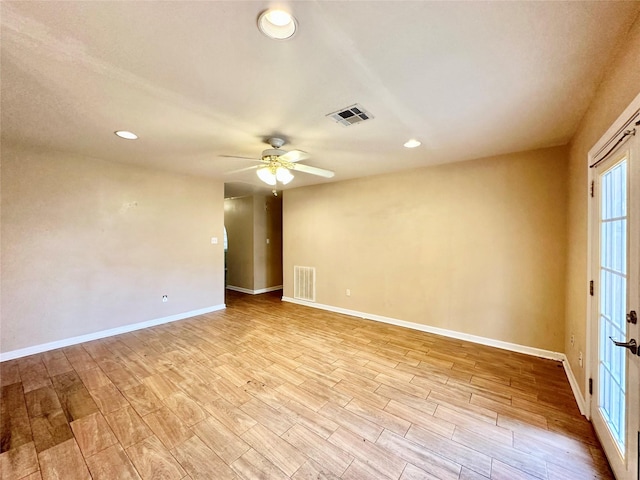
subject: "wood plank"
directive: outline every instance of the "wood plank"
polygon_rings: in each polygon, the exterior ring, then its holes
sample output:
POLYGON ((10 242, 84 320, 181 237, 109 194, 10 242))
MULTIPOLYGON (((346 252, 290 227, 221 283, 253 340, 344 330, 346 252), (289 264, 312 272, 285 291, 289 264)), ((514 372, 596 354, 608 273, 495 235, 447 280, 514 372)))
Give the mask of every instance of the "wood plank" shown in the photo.
POLYGON ((341 406, 345 406, 354 398, 350 395, 342 392, 333 388, 337 382, 332 382, 330 387, 314 379, 309 379, 295 387, 304 390, 305 390, 317 398, 327 401, 331 401, 341 406))
POLYGON ((367 402, 358 399, 354 399, 345 406, 344 408, 384 428, 401 435, 405 434, 411 425, 411 422, 387 410, 388 406, 383 410, 367 402))
POLYGON ((101 413, 98 412, 84 417, 71 423, 71 428, 82 453, 86 457, 93 455, 117 443, 117 440, 111 429, 101 413))
MULTIPOLYGON (((394 400, 407 406, 429 415, 433 415, 437 408, 438 404, 424 398, 411 395, 387 385, 381 385, 374 391, 378 394, 391 400, 394 400)), ((385 407, 390 402, 386 402, 385 407)))
POLYGON ((375 443, 367 441, 363 438, 341 427, 329 437, 328 441, 352 455, 366 466, 383 475, 390 478, 395 479, 399 478, 407 463, 392 452, 385 449, 375 443))
POLYGON ((237 460, 230 465, 242 478, 251 479, 288 480, 288 477, 284 473, 271 463, 264 457, 254 450, 250 449, 237 460))
POLYGON ((127 448, 126 452, 134 465, 137 471, 144 480, 179 480, 188 474, 181 466, 171 454, 155 436, 151 436, 146 439, 127 448))
POLYGON ((19 480, 42 480, 41 472, 39 471, 37 471, 19 480))
POLYGON ((411 420, 414 422, 404 421, 409 423, 406 430, 393 429, 385 425, 385 428, 401 435, 405 435, 411 424, 420 426, 431 431, 439 434, 448 438, 451 437, 456 425, 445 420, 426 414, 420 410, 415 409, 392 399, 385 408, 385 412, 398 418, 411 420))
POLYGON ((353 399, 359 400, 374 406, 380 409, 384 409, 387 404, 389 399, 381 395, 354 384, 346 380, 341 380, 332 388, 335 390, 343 393, 353 399))
POLYGON ((170 451, 173 455, 193 480, 208 480, 213 478, 222 480, 227 479, 231 480, 237 478, 235 474, 223 460, 219 457, 197 436, 193 436, 170 451))
POLYGON ((411 464, 407 464, 407 465, 400 478, 400 480, 439 480, 439 478, 411 464))
POLYGON ((251 396, 246 391, 247 387, 239 388, 235 386, 230 382, 223 378, 222 377, 209 385, 209 392, 208 397, 204 403, 208 403, 218 397, 223 398, 237 406, 239 406, 251 399, 251 396))
POLYGON ((61 409, 61 404, 53 387, 47 386, 25 393, 25 399, 28 413, 30 417, 36 417, 49 414, 54 411, 61 409))
POLYGON ((198 405, 199 404, 180 391, 179 392, 168 396, 163 399, 163 403, 179 418, 181 422, 188 426, 191 426, 204 420, 208 415, 206 411, 198 405))
POLYGON ((91 476, 85 462, 79 447, 74 439, 70 439, 62 443, 39 453, 38 458, 43 480, 91 480, 91 476))
POLYGON ((23 392, 22 383, 15 383, 1 387, 0 394, 0 454, 30 442, 33 440, 31 427, 25 399, 23 392))
MULTIPOLYGON (((583 449, 573 448, 561 448, 556 444, 548 443, 526 435, 519 432, 515 432, 513 445, 516 449, 545 460, 547 464, 554 463, 568 470, 573 471, 576 476, 581 476, 588 477, 591 472, 596 471, 601 471, 598 465, 594 460, 586 443, 581 444, 583 449)), ((608 464, 602 473, 608 473, 608 464)))
POLYGON ((341 477, 342 480, 358 480, 365 479, 388 480, 394 480, 398 477, 391 477, 384 475, 370 465, 356 458, 349 466, 345 472, 341 477))
POLYGON ((110 413, 123 407, 129 405, 129 403, 124 397, 114 384, 110 384, 95 390, 89 391, 89 392, 99 409, 101 413, 106 414, 110 413))
POLYGON ((127 367, 123 366, 120 368, 113 369, 109 371, 104 371, 109 378, 116 386, 120 391, 123 391, 137 386, 141 384, 141 380, 136 377, 127 367))
POLYGON ((295 425, 284 434, 282 436, 283 439, 295 447, 300 451, 333 473, 334 475, 341 476, 353 460, 354 457, 301 425, 295 425))
POLYGON ((51 379, 47 370, 39 355, 35 355, 26 359, 20 359, 19 364, 20 376, 21 378, 23 391, 26 393, 32 390, 44 387, 51 386, 51 379))
POLYGON ((193 432, 185 425, 181 421, 169 408, 164 407, 143 417, 143 419, 154 433, 157 438, 169 449, 171 449, 193 436, 193 432))
MULTIPOLYGON (((418 426, 413 425, 407 434, 406 438, 443 458, 447 459, 459 465, 463 465, 468 468, 483 475, 489 476, 491 471, 491 457, 467 446, 462 445, 454 441, 447 437, 441 436, 418 426)), ((381 438, 380 441, 389 441, 389 434, 385 438, 381 438)))
POLYGON ((317 396, 308 391, 291 384, 284 384, 276 388, 276 390, 292 400, 302 404, 315 411, 317 411, 325 405, 329 400, 323 396, 317 396))
POLYGON ((30 442, 22 445, 0 454, 0 477, 2 480, 19 479, 26 477, 39 470, 39 465, 34 443, 30 442))
POLYGON ((43 362, 47 370, 49 377, 53 377, 62 373, 68 372, 73 370, 72 366, 69 362, 61 349, 53 350, 54 351, 44 352, 42 355, 43 362))
POLYGON ((371 392, 375 391, 381 384, 372 379, 368 377, 358 373, 352 371, 345 368, 337 368, 333 371, 333 375, 339 378, 371 392))
POLYGON ((415 442, 391 432, 384 431, 376 443, 376 444, 406 461, 416 466, 439 479, 448 480, 458 479, 461 467, 458 463, 439 455, 431 450, 415 442))
POLYGON ((111 446, 92 456, 85 459, 93 480, 140 480, 140 476, 121 446, 116 444, 111 446))
POLYGON ((506 417, 524 421, 524 422, 544 428, 548 428, 547 418, 542 415, 518 408, 510 405, 506 405, 484 397, 476 395, 472 395, 470 403, 477 406, 484 407, 506 417))
POLYGON ((93 399, 75 371, 58 375, 52 378, 53 385, 55 389, 61 405, 69 423, 73 421, 96 412, 99 410, 93 399))
POLYGON ((401 391, 405 393, 426 399, 429 394, 430 396, 430 389, 424 386, 416 385, 412 383, 403 381, 391 376, 384 374, 380 374, 375 377, 375 380, 382 384, 383 384, 401 391))
POLYGON ((510 446, 513 446, 513 432, 507 429, 485 421, 481 420, 476 416, 467 414, 459 409, 454 409, 443 405, 439 405, 433 417, 444 420, 455 426, 464 428, 477 434, 482 435, 510 446))
POLYGON ((121 445, 125 448, 138 443, 154 434, 151 430, 132 407, 128 405, 123 408, 105 415, 106 420, 121 445))
POLYGON ((205 420, 191 427, 197 436, 210 448, 228 464, 232 463, 250 449, 249 445, 230 429, 213 417, 210 417, 205 420))
MULTIPOLYGON (((491 475, 491 480, 538 480, 540 477, 528 474, 509 465, 503 463, 496 459, 493 459, 492 463, 493 463, 491 475)), ((542 478, 547 478, 546 476, 542 478)))
POLYGON ((255 420, 272 431, 277 435, 280 435, 290 428, 293 424, 293 422, 288 415, 269 406, 257 398, 247 402, 240 407, 241 410, 255 420))
POLYGON ((91 369, 83 370, 77 372, 78 376, 79 376, 83 383, 89 391, 96 390, 109 385, 112 383, 108 376, 99 368, 95 368, 91 369))
POLYGON ((33 433, 33 437, 37 453, 41 452, 73 438, 73 434, 63 410, 59 409, 48 413, 45 415, 31 418, 31 426, 33 433))
POLYGON ((373 442, 377 439, 384 429, 383 427, 372 421, 361 416, 354 412, 329 402, 318 412, 327 418, 340 425, 356 433, 367 440, 373 442))
POLYGON ((98 367, 97 363, 96 363, 83 347, 82 345, 76 345, 68 347, 62 349, 67 359, 77 373, 78 372, 84 370, 98 367))
MULTIPOLYGON (((285 406, 281 407, 280 411, 285 414, 294 422, 306 427, 315 433, 326 439, 340 426, 333 420, 324 414, 318 413, 295 401, 288 401, 285 406)), ((326 404, 324 408, 330 404, 326 404)))
POLYGON ((544 461, 532 456, 528 455, 513 448, 461 428, 457 428, 454 433, 453 440, 461 444, 485 454, 523 472, 530 474, 539 478, 546 478, 546 465, 544 461))
POLYGON ((140 416, 144 416, 160 409, 164 406, 160 398, 158 398, 145 384, 141 384, 121 392, 140 416))
POLYGON ((460 475, 459 480, 486 480, 490 477, 488 477, 481 475, 474 471, 467 468, 463 467, 461 472, 460 475))
POLYGON ((11 360, 9 361, 0 362, 0 387, 2 387, 16 383, 21 383, 21 379, 20 374, 18 360, 11 360))
POLYGON ((242 435, 242 439, 246 441, 253 449, 264 457, 288 476, 292 475, 306 462, 307 457, 299 452, 291 445, 270 430, 259 424, 257 424, 242 435))
POLYGON ((225 400, 221 398, 214 401, 204 406, 206 410, 221 423, 238 435, 240 435, 250 428, 254 426, 257 422, 248 415, 225 400))
POLYGON ((294 480, 340 480, 340 478, 329 471, 315 462, 311 460, 307 460, 298 470, 291 478, 294 480))
POLYGON ((147 388, 159 398, 164 399, 172 395, 182 393, 182 390, 166 376, 162 374, 156 374, 144 378, 143 381, 147 388))

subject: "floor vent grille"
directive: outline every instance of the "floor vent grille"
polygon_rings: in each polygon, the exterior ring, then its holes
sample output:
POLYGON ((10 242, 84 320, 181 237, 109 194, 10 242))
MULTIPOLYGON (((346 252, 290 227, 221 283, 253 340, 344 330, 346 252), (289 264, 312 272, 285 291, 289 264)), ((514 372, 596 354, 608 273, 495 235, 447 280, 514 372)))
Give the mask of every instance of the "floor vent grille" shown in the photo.
POLYGON ((294 298, 311 302, 315 302, 315 267, 294 266, 294 298))

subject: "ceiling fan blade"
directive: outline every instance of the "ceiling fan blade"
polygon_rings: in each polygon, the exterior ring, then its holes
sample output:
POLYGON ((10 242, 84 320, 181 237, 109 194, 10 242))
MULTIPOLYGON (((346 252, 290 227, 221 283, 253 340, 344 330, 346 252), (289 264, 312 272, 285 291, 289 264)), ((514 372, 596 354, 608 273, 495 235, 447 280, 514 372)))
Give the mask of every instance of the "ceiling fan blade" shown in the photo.
POLYGON ((297 163, 292 166, 294 170, 303 172, 327 178, 332 178, 336 174, 332 171, 319 168, 307 165, 297 163))
POLYGON ((229 175, 239 173, 256 169, 261 167, 261 165, 255 165, 253 166, 252 166, 236 170, 224 173, 226 174, 224 175, 229 175))
POLYGON ((304 160, 310 158, 310 155, 306 152, 298 150, 292 150, 287 153, 279 157, 281 159, 285 161, 293 163, 304 160))
POLYGON ((251 160, 256 161, 261 161, 263 160, 253 157, 249 157, 230 155, 218 155, 219 157, 230 158, 235 158, 251 160))

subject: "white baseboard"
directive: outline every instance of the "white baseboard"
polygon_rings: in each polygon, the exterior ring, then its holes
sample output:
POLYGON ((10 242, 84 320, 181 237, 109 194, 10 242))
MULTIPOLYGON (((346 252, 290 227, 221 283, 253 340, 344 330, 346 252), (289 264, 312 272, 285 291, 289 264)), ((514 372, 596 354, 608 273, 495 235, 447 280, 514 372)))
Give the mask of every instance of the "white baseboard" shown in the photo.
POLYGON ((588 418, 586 403, 585 399, 579 387, 576 379, 574 375, 569 362, 565 355, 563 353, 563 359, 562 361, 564 369, 576 401, 581 414, 588 418))
POLYGON ((282 285, 255 290, 248 289, 241 287, 227 285, 226 289, 230 290, 248 294, 255 295, 265 293, 284 289, 282 285))
POLYGON ((494 347, 511 351, 553 360, 562 361, 566 358, 564 354, 547 350, 512 343, 440 328, 377 315, 311 302, 305 301, 283 296, 282 301, 288 302, 334 312, 394 325, 444 336, 457 339, 494 347))
POLYGON ((367 319, 439 335, 506 350, 562 362, 566 374, 577 404, 582 415, 587 416, 586 403, 571 368, 566 355, 562 353, 502 341, 464 333, 392 318, 312 302, 305 301, 283 296, 282 301, 293 303, 310 307, 367 319))
POLYGON ((220 310, 226 308, 226 304, 222 304, 214 306, 142 322, 122 326, 97 332, 24 348, 7 352, 0 353, 0 362, 23 357, 56 349, 104 338, 146 328, 176 321, 220 310))

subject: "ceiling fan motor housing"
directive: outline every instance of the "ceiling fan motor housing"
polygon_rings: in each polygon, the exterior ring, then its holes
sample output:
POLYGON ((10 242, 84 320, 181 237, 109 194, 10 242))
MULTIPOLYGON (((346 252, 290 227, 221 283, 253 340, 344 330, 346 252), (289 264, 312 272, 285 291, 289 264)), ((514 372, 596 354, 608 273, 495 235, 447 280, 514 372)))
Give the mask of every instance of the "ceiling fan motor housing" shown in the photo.
POLYGON ((281 149, 276 148, 274 149, 267 149, 262 152, 262 157, 272 156, 276 156, 277 157, 283 155, 287 153, 286 151, 281 149))

